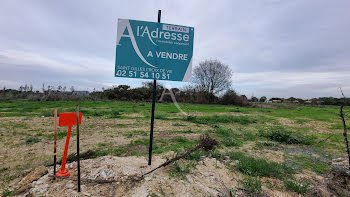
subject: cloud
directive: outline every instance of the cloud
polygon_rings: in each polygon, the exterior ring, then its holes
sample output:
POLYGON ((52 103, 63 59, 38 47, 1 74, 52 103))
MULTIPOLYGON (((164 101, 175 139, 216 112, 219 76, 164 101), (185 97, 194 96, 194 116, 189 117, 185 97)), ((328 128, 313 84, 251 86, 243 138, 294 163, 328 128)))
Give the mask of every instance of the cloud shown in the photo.
POLYGON ((235 73, 233 77, 234 87, 242 94, 258 96, 279 97, 299 97, 308 98, 328 96, 332 96, 339 97, 340 95, 339 86, 346 92, 350 92, 350 84, 348 83, 350 72, 258 72, 256 73, 235 73))
MULTIPOLYGON (((51 2, 41 0, 33 2, 4 1, 0 9, 0 77, 4 85, 15 88, 19 84, 32 84, 39 89, 42 84, 74 86, 83 89, 90 89, 121 84, 136 86, 146 81, 114 77, 115 44, 117 19, 122 18, 150 21, 156 21, 158 8, 162 10, 162 22, 195 27, 194 65, 205 59, 217 59, 230 66, 235 73, 234 80, 234 88, 248 95, 312 97, 321 96, 338 96, 336 88, 340 86, 344 87, 344 92, 349 91, 350 61, 350 22, 348 9, 350 2, 346 0, 332 1, 302 0, 290 1, 277 0, 229 1, 189 0, 167 1, 111 1, 105 0, 97 1, 70 1, 66 0, 51 2)), ((184 83, 170 83, 178 87, 184 83)))

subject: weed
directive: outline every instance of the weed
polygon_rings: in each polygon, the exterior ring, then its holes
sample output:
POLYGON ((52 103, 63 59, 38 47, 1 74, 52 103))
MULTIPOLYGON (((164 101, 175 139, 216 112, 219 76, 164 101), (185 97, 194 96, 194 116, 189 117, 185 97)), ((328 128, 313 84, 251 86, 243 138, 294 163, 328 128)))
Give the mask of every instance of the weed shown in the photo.
POLYGON ((310 185, 311 184, 307 181, 302 179, 298 180, 292 179, 290 180, 285 180, 284 183, 286 189, 290 191, 293 191, 299 194, 304 194, 306 193, 308 188, 310 185))
POLYGON ((134 137, 132 136, 135 135, 131 132, 129 133, 124 134, 124 136, 126 136, 128 138, 134 137))
POLYGON ((28 124, 24 122, 11 122, 10 125, 12 128, 27 128, 28 126, 28 124))
POLYGON ((260 194, 262 190, 262 182, 259 177, 250 177, 250 176, 246 178, 243 181, 243 186, 245 190, 249 193, 254 194, 260 194))
POLYGON ((195 132, 191 129, 189 129, 185 130, 175 131, 178 133, 193 133, 195 132))
MULTIPOLYGON (((202 155, 202 151, 200 150, 198 150, 194 152, 187 156, 186 159, 191 160, 200 161, 202 155)), ((178 154, 179 156, 179 153, 178 154)))
POLYGON ((304 136, 299 133, 293 132, 289 130, 286 130, 284 127, 280 126, 275 126, 268 128, 268 130, 267 131, 259 130, 259 135, 263 137, 269 138, 271 140, 283 143, 290 144, 302 144, 309 145, 313 143, 314 141, 314 137, 308 136, 304 136))
POLYGON ((291 168, 286 166, 286 165, 271 161, 271 162, 267 161, 263 159, 250 157, 251 156, 246 156, 246 154, 241 152, 230 152, 229 155, 230 159, 236 162, 235 168, 236 168, 243 173, 248 175, 255 176, 273 177, 280 178, 283 176, 288 176, 286 175, 294 174, 294 170, 291 168))
POLYGON ((230 137, 226 138, 224 138, 222 142, 225 146, 230 147, 236 146, 237 147, 241 146, 243 143, 243 141, 230 137))
POLYGON ((235 109, 231 109, 230 112, 240 112, 242 111, 238 108, 233 108, 235 109))
POLYGON ((260 149, 264 148, 268 148, 274 150, 278 150, 279 146, 279 144, 275 142, 265 141, 260 141, 256 142, 256 148, 260 149))
POLYGON ((187 140, 186 138, 180 137, 176 137, 171 139, 169 140, 171 141, 160 140, 156 140, 158 141, 154 144, 160 144, 161 147, 155 149, 152 151, 156 154, 159 154, 164 152, 173 151, 177 152, 186 149, 193 147, 194 145, 198 143, 198 141, 196 140, 187 140))
POLYGON ((160 192, 163 197, 167 196, 166 195, 162 187, 160 186, 159 185, 160 189, 160 192))
POLYGON ((52 117, 54 115, 54 111, 52 110, 43 110, 45 111, 41 111, 40 115, 46 117, 52 117))
POLYGON ((112 118, 120 118, 122 114, 121 115, 121 111, 117 110, 112 110, 109 117, 112 118))
MULTIPOLYGON (((62 139, 66 137, 67 135, 67 131, 59 131, 56 133, 57 139, 62 139)), ((44 134, 40 133, 40 134, 36 136, 43 136, 49 139, 53 139, 54 138, 54 134, 52 133, 48 134, 44 134)), ((71 134, 72 136, 76 135, 75 132, 72 132, 71 134)))
POLYGON ((13 195, 14 193, 6 188, 2 193, 2 196, 4 197, 8 197, 13 195))
POLYGON ((25 143, 28 144, 33 144, 37 143, 41 141, 41 139, 35 137, 31 137, 27 139, 25 143))
POLYGON ((235 131, 231 130, 233 129, 222 128, 218 128, 212 131, 221 137, 221 143, 226 146, 231 147, 235 146, 238 147, 242 145, 243 145, 243 141, 252 140, 256 139, 256 135, 251 132, 247 131, 242 132, 239 128, 235 131))
POLYGON ((219 159, 217 160, 222 160, 224 156, 225 155, 223 155, 218 151, 220 150, 214 149, 209 151, 208 152, 208 156, 214 158, 219 159))
POLYGON ((176 126, 188 126, 186 125, 181 123, 175 122, 177 123, 174 123, 171 125, 176 126))
POLYGON ((167 120, 168 118, 166 115, 162 114, 155 114, 154 118, 157 119, 163 120, 167 120))
POLYGON ((112 127, 123 128, 127 128, 129 126, 125 124, 117 124, 112 127))
POLYGON ((310 120, 304 119, 297 119, 296 118, 295 123, 299 124, 303 124, 309 122, 310 122, 310 120))
POLYGON ((329 166, 326 162, 322 161, 318 158, 316 158, 311 155, 306 156, 304 155, 293 155, 292 157, 287 159, 287 162, 290 164, 288 165, 297 166, 303 169, 308 169, 320 174, 324 174, 329 171, 329 166))
POLYGON ((177 137, 170 139, 175 142, 181 143, 185 143, 189 141, 187 138, 181 137, 177 137))
POLYGON ((97 117, 104 116, 106 113, 106 111, 93 110, 91 114, 91 116, 97 117))
POLYGON ((234 132, 230 129, 222 128, 218 128, 214 130, 215 133, 223 137, 228 137, 232 135, 233 133, 234 132))
POLYGON ((102 147, 107 146, 107 143, 101 142, 103 143, 99 143, 98 146, 98 147, 102 147))
POLYGON ((187 162, 185 165, 184 163, 180 165, 181 164, 177 161, 172 164, 172 168, 170 168, 169 173, 170 176, 175 177, 180 177, 182 179, 186 179, 187 174, 188 174, 192 171, 190 170, 196 166, 196 163, 194 162, 187 162))

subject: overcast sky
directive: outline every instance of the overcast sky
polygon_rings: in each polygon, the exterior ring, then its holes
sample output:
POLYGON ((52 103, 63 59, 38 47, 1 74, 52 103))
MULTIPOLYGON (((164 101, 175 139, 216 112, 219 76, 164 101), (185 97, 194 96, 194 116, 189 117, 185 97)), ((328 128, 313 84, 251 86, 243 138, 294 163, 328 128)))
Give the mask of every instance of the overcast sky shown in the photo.
MULTIPOLYGON (((42 84, 72 86, 80 90, 91 90, 111 87, 115 85, 126 84, 133 86, 139 86, 143 80, 137 79, 115 78, 114 73, 117 18, 157 21, 157 9, 162 9, 162 22, 195 27, 195 34, 193 62, 195 67, 203 59, 216 59, 230 66, 233 71, 233 88, 239 92, 248 96, 287 97, 291 96, 305 98, 328 96, 341 97, 338 87, 342 87, 345 94, 350 96, 350 0, 266 0, 248 1, 244 0, 210 1, 199 0, 153 1, 79 0, 62 0, 58 1, 36 0, 1 0, 0 5, 0 87, 15 88, 25 84, 32 84, 36 89, 40 89, 42 84)), ((187 83, 172 82, 171 86, 180 87, 187 83)))

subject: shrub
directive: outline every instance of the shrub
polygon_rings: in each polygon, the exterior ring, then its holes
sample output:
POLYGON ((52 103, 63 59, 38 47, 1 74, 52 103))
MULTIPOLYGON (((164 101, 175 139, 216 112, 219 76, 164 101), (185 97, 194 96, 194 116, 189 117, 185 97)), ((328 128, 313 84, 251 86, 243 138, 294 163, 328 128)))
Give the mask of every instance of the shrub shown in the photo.
POLYGON ((249 105, 249 102, 245 98, 240 96, 233 90, 227 90, 224 95, 220 98, 219 102, 220 104, 229 105, 247 106, 249 105))

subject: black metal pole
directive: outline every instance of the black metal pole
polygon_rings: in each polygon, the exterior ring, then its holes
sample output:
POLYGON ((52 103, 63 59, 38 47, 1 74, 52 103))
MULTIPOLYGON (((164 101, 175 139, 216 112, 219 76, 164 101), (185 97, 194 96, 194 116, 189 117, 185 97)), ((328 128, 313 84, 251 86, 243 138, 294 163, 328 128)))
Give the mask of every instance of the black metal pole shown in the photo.
POLYGON ((78 173, 77 171, 78 184, 78 188, 77 189, 79 193, 81 191, 81 187, 80 172, 80 158, 79 141, 79 122, 80 124, 79 117, 79 105, 77 105, 76 108, 76 112, 77 120, 76 118, 77 124, 76 123, 77 127, 77 166, 78 170, 77 168, 78 173))
POLYGON ((53 178, 55 181, 56 177, 55 179, 56 173, 56 164, 57 160, 56 153, 57 155, 56 151, 56 147, 57 135, 57 108, 55 108, 54 111, 54 169, 53 173, 54 177, 53 178))
MULTIPOLYGON (((149 154, 148 165, 151 165, 152 155, 153 136, 154 120, 155 103, 156 97, 156 80, 154 79, 153 85, 153 89, 152 104, 151 121, 150 135, 149 150, 149 154)), ((161 17, 161 10, 158 10, 158 23, 160 23, 161 17)))

